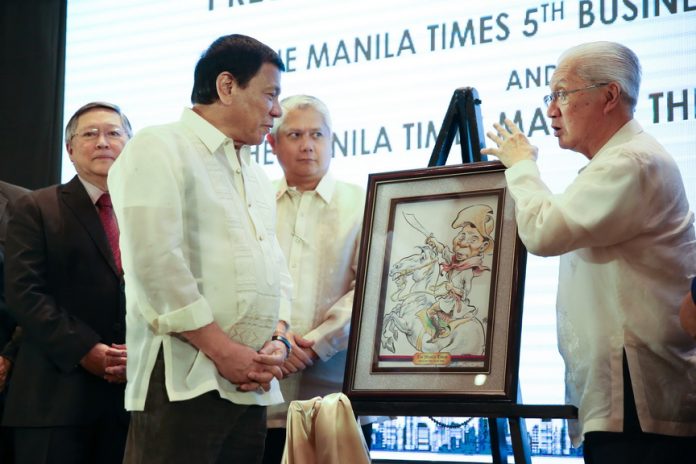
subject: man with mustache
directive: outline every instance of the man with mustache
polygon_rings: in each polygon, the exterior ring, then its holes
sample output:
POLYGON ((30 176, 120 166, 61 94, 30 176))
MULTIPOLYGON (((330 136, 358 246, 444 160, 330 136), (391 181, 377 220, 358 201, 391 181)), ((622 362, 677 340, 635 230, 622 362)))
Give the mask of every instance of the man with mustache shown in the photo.
MULTIPOLYGON (((446 281, 435 289, 434 295, 438 298, 437 302, 427 309, 426 313, 433 326, 434 333, 429 343, 439 338, 450 336, 450 321, 476 316, 478 309, 469 302, 468 296, 471 291, 473 279, 490 269, 483 264, 483 255, 492 253, 494 242, 492 235, 495 223, 493 209, 487 205, 480 204, 467 207, 460 211, 452 224, 452 228, 460 230, 452 241, 452 250, 431 236, 426 239, 426 244, 434 248, 440 257, 442 273, 446 276, 446 281)), ((483 354, 480 352, 466 354, 483 354)))

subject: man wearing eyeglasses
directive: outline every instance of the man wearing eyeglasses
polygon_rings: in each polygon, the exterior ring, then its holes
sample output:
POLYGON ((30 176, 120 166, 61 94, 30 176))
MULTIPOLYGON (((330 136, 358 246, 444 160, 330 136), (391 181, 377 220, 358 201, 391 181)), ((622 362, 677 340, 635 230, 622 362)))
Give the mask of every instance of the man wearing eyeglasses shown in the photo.
POLYGON ((642 74, 638 59, 632 51, 617 43, 595 42, 573 47, 562 55, 551 82, 547 114, 560 147, 578 152, 590 160, 563 194, 553 194, 543 182, 536 164, 537 151, 510 119, 487 134, 497 147, 482 149, 482 153, 497 156, 505 165, 508 185, 515 202, 519 235, 531 253, 543 256, 561 255, 557 304, 558 344, 566 365, 566 401, 579 407, 579 421, 572 421, 570 433, 575 446, 583 442, 586 463, 651 463, 696 462, 696 342, 681 329, 678 316, 680 301, 689 288, 689 277, 696 274, 696 243, 693 222, 679 170, 668 152, 633 119, 642 74))
POLYGON ((118 243, 118 230, 110 203, 106 180, 110 168, 131 135, 131 128, 127 118, 117 106, 103 102, 93 102, 82 107, 72 116, 66 127, 66 147, 77 174, 69 183, 31 192, 16 201, 8 227, 5 259, 6 295, 8 307, 22 329, 22 336, 8 387, 3 425, 12 427, 17 463, 87 462, 118 463, 122 461, 128 425, 128 416, 123 405, 125 374, 125 301, 118 243))

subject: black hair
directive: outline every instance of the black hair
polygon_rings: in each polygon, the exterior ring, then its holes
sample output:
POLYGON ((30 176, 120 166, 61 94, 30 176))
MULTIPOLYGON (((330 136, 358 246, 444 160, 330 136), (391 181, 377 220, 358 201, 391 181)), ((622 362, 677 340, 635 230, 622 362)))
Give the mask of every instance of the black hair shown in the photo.
POLYGON ((254 38, 238 34, 233 34, 217 38, 201 56, 195 68, 193 89, 190 100, 194 104, 211 104, 219 99, 216 87, 216 80, 220 73, 229 72, 234 78, 239 86, 243 88, 247 86, 250 80, 256 75, 263 64, 268 63, 275 65, 281 71, 285 71, 285 67, 279 55, 272 49, 254 38))

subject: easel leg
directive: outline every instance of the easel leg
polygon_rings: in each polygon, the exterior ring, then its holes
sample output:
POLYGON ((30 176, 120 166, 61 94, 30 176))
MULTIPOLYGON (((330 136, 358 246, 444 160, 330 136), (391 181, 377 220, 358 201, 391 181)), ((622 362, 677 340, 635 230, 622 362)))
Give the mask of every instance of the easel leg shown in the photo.
POLYGON ((516 417, 508 419, 509 423, 514 459, 516 464, 531 464, 531 456, 529 443, 525 420, 521 418, 516 417))
POLYGON ((508 455, 506 447, 505 434, 505 418, 497 418, 489 417, 487 418, 489 426, 492 460, 492 464, 508 464, 508 455))
MULTIPOLYGON (((512 446, 515 464, 531 464, 531 453, 526 425, 525 418, 515 417, 508 419, 510 430, 512 446)), ((518 404, 522 404, 521 386, 518 385, 517 398, 518 404)))

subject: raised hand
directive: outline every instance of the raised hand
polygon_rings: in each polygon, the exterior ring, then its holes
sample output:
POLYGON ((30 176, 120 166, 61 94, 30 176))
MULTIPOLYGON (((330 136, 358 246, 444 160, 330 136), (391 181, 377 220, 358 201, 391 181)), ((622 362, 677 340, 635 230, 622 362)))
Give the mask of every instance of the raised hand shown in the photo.
POLYGON ((503 164, 508 168, 520 161, 525 160, 536 160, 538 153, 537 147, 530 144, 527 138, 514 123, 511 119, 505 118, 505 128, 496 122, 493 126, 497 132, 486 132, 487 137, 497 145, 497 148, 485 148, 480 151, 485 155, 492 155, 498 157, 503 164))

